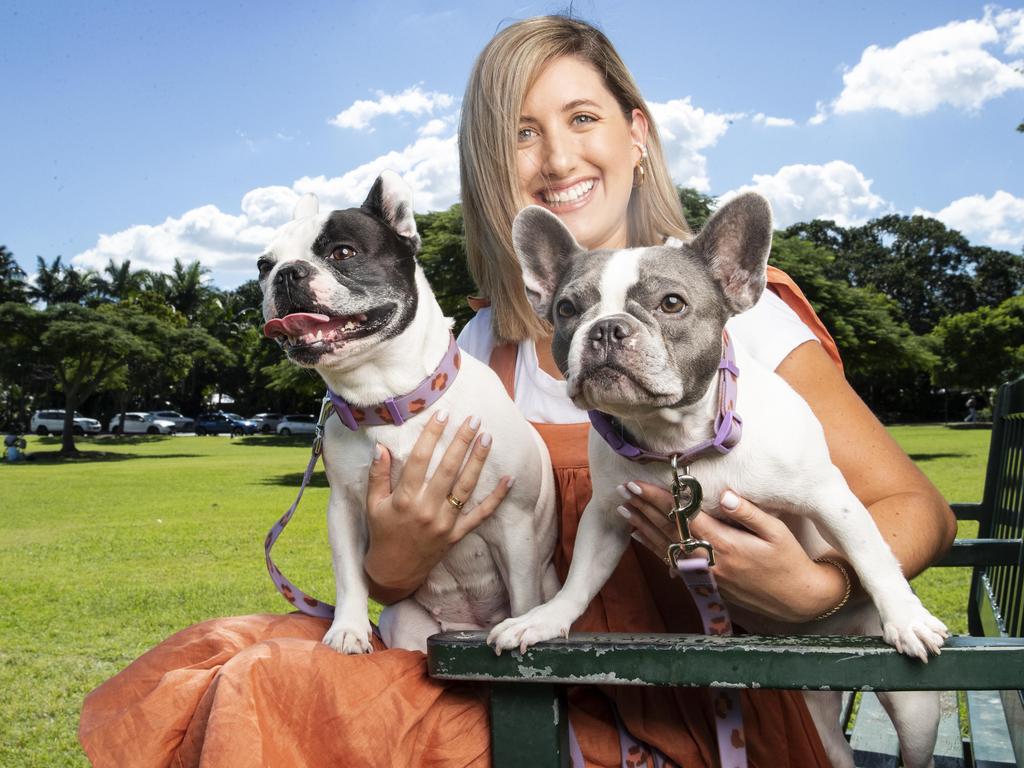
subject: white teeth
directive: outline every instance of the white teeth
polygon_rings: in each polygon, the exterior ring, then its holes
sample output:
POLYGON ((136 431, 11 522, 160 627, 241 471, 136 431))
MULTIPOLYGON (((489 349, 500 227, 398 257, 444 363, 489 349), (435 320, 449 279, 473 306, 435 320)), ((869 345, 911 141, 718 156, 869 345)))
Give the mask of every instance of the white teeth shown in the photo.
POLYGON ((316 336, 316 340, 319 341, 323 339, 323 330, 318 328, 317 331, 316 336))
POLYGON ((544 202, 550 204, 556 204, 569 202, 573 202, 586 195, 594 186, 594 180, 586 180, 559 192, 546 192, 541 195, 544 202))

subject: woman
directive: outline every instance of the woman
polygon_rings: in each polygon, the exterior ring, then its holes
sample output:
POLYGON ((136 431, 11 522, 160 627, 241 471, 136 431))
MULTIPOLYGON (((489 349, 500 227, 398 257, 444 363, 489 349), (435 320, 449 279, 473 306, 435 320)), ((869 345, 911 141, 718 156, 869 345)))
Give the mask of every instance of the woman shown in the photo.
MULTIPOLYGON (((583 418, 566 398, 546 340, 548 332, 526 303, 511 243, 510 221, 523 205, 537 203, 557 212, 587 248, 650 244, 688 234, 649 113, 628 73, 604 36, 585 24, 556 16, 514 24, 497 35, 477 60, 463 105, 460 151, 467 244, 476 281, 491 303, 466 328, 459 342, 497 367, 527 417, 534 421, 551 447, 560 489, 562 529, 556 560, 564 578, 577 522, 589 492, 583 418)), ((79 738, 98 764, 255 765, 487 765, 489 740, 484 692, 472 686, 444 685, 427 679, 422 654, 380 649, 368 656, 343 656, 319 643, 327 622, 293 614, 216 620, 183 630, 91 694, 83 711, 79 738)), ((762 354, 809 402, 825 426, 834 460, 875 517, 909 576, 925 568, 954 535, 951 515, 941 498, 894 444, 847 385, 826 350, 832 343, 793 284, 773 274, 774 293, 756 313, 754 324, 772 328, 762 354)), ((835 567, 810 561, 782 523, 741 499, 724 508, 740 528, 699 516, 691 528, 714 544, 719 561, 715 571, 723 592, 734 602, 793 621, 808 621, 841 601, 847 584, 835 567)), ((583 688, 572 695, 572 720, 588 765, 621 764, 612 701, 631 733, 688 767, 715 764, 714 733, 704 691, 618 688, 606 692, 583 688)), ((437 523, 446 502, 444 489, 409 481, 409 469, 390 488, 389 457, 384 451, 371 467, 368 500, 371 542, 365 563, 375 598, 388 603, 412 593, 458 534, 437 523)), ((656 555, 637 544, 575 627, 582 630, 695 631, 689 600, 656 555)), ((800 696, 766 691, 746 696, 745 713, 751 766, 827 764, 800 696)), ((661 520, 671 501, 664 489, 636 485, 623 489, 640 540, 652 548, 664 547, 661 520)), ((431 450, 442 428, 426 428, 420 446, 431 450)))

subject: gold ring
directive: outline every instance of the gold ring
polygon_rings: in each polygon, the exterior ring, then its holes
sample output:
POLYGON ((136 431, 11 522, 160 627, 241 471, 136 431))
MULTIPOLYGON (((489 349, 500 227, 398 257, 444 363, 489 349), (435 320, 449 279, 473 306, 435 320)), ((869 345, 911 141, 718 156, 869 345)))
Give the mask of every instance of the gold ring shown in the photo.
POLYGON ((449 493, 446 498, 448 502, 455 508, 460 511, 463 509, 465 502, 459 499, 452 494, 454 493, 449 493))

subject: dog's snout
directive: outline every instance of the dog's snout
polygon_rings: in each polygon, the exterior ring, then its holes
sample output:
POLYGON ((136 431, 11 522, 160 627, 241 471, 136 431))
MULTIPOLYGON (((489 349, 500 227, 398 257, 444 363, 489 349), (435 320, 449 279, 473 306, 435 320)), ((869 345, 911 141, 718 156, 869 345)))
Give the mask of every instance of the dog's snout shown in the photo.
POLYGON ((282 266, 278 270, 274 278, 275 284, 282 284, 295 283, 307 279, 311 273, 311 268, 309 264, 299 261, 295 261, 282 266))
POLYGON ((603 319, 597 322, 590 328, 588 336, 595 346, 616 343, 620 343, 632 335, 633 331, 632 325, 622 314, 603 319))

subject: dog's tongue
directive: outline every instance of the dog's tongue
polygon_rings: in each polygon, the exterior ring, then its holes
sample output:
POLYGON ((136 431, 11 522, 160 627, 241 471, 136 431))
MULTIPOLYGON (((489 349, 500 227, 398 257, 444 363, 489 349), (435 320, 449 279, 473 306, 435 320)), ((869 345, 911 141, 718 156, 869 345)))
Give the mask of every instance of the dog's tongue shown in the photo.
POLYGON ((331 317, 321 314, 300 312, 289 314, 281 318, 275 318, 267 322, 263 328, 264 335, 269 338, 284 336, 299 337, 316 331, 317 327, 330 321, 331 317))

